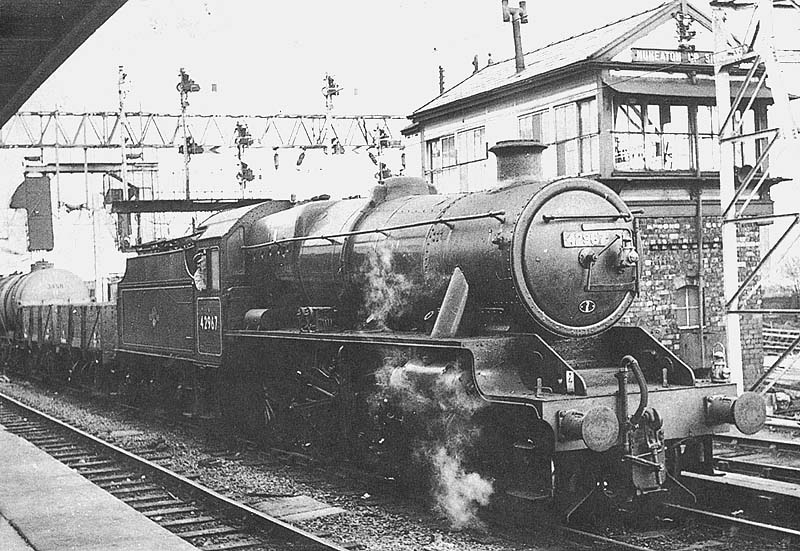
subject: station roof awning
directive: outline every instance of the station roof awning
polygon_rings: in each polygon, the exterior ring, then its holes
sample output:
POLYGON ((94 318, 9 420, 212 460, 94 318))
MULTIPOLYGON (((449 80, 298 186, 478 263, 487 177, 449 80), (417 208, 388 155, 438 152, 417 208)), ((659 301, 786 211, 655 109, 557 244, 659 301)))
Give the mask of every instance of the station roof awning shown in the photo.
MULTIPOLYGON (((696 78, 694 82, 686 78, 658 78, 614 76, 610 75, 603 77, 603 83, 614 90, 618 92, 630 95, 682 97, 687 98, 704 98, 715 100, 716 96, 715 82, 711 79, 702 79, 696 78)), ((771 90, 765 86, 761 86, 756 98, 772 99, 771 90)), ((733 79, 730 83, 731 97, 736 96, 742 81, 733 79)), ((755 86, 753 82, 744 97, 750 97, 755 86)))
POLYGON ((0 0, 0 91, 0 126, 4 125, 46 79, 91 35, 114 13, 124 4, 127 0, 87 0, 75 1, 53 0, 0 0))

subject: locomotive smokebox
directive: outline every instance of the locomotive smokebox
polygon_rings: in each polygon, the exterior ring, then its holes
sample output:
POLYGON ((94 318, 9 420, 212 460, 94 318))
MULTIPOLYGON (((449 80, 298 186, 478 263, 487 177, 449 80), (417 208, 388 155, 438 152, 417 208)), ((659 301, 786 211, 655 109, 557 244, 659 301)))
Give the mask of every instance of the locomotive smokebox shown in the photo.
POLYGON ((541 179, 541 160, 542 152, 547 146, 533 140, 516 139, 499 141, 488 150, 495 154, 497 161, 497 179, 499 183, 520 179, 535 180, 541 179))

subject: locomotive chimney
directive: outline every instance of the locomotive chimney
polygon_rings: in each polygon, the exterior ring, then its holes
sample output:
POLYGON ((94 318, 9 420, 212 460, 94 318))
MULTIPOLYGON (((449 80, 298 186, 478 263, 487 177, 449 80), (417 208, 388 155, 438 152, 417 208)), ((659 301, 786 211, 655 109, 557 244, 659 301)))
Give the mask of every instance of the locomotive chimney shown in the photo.
POLYGON ((541 160, 542 152, 547 146, 533 140, 516 139, 514 140, 504 140, 498 142, 488 150, 495 154, 497 162, 497 177, 498 183, 522 178, 535 180, 541 178, 541 160))

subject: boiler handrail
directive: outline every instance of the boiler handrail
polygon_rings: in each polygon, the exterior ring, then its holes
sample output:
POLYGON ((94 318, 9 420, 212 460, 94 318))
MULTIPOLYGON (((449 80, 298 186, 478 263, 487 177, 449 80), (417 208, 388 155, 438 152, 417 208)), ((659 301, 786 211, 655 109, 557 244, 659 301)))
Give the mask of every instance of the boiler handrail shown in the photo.
POLYGON ((332 241, 339 238, 378 233, 384 234, 393 231, 418 227, 429 225, 444 224, 449 226, 452 223, 457 222, 474 220, 486 218, 494 218, 502 223, 504 220, 505 211, 501 210, 470 215, 456 216, 436 219, 381 228, 361 230, 324 235, 302 236, 274 240, 269 242, 251 245, 245 245, 241 249, 255 249, 264 247, 281 245, 312 240, 323 240, 332 241))

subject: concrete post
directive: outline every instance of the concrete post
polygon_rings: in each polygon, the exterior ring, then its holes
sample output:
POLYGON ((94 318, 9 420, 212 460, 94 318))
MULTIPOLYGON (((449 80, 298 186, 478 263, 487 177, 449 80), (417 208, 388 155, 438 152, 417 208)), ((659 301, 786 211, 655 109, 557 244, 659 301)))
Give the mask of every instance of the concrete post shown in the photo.
MULTIPOLYGON (((729 47, 726 39, 725 20, 725 11, 720 8, 713 8, 715 51, 715 71, 717 116, 717 125, 723 124, 731 107, 729 67, 722 64, 726 57, 724 53, 729 47)), ((734 221, 735 207, 725 217, 722 227, 722 246, 724 297, 726 304, 735 294, 738 287, 737 229, 734 221)), ((737 385, 737 391, 741 394, 743 390, 743 371, 741 345, 741 334, 739 314, 725 313, 726 324, 727 360, 731 375, 731 381, 737 385)), ((720 162, 719 169, 721 210, 725 208, 733 199, 735 192, 734 161, 734 150, 730 143, 721 142, 730 132, 726 130, 725 135, 719 135, 720 145, 720 162)), ((738 305, 738 300, 730 305, 730 309, 736 309, 738 305)))

